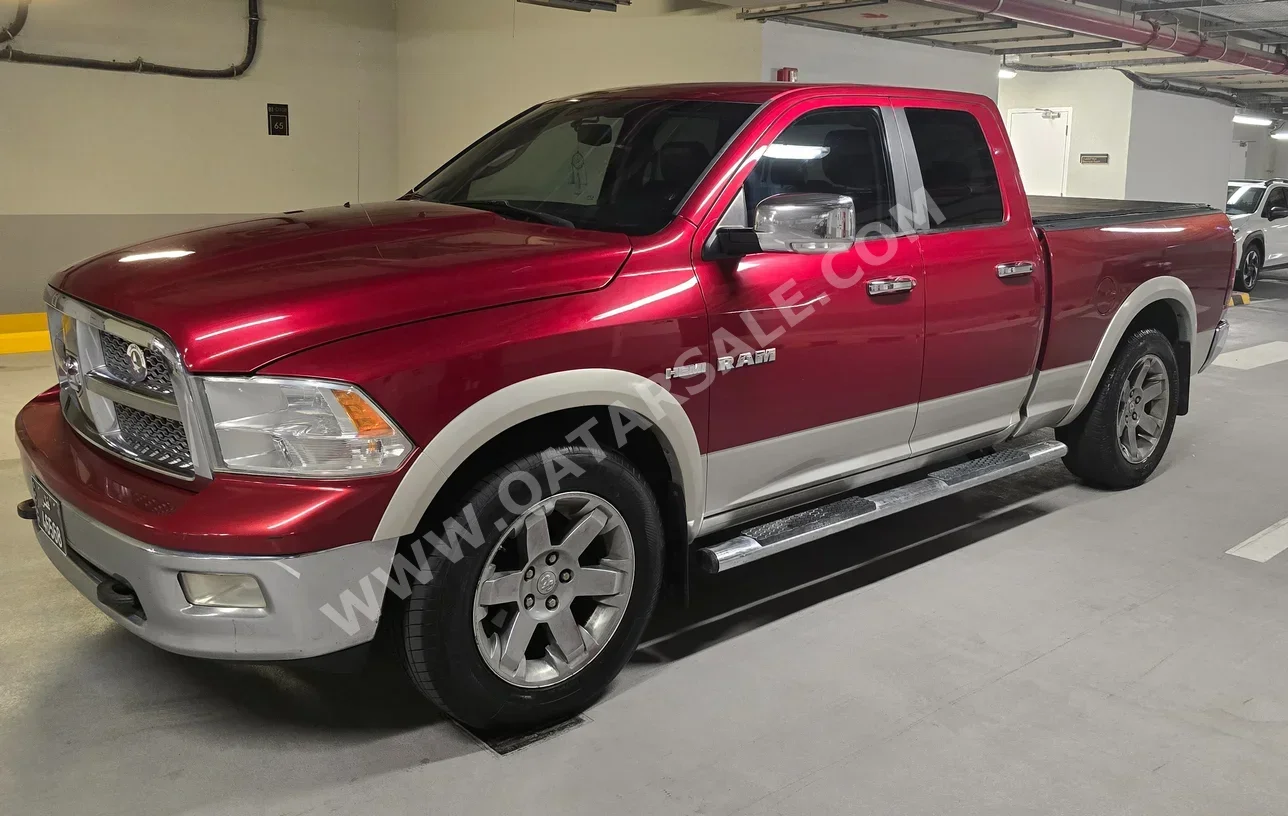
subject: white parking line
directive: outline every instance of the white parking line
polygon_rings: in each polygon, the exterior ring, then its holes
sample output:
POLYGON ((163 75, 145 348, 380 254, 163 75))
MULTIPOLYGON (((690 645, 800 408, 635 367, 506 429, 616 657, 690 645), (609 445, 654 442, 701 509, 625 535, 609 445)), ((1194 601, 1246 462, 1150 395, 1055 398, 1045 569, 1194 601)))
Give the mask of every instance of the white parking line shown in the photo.
POLYGON ((1265 563, 1276 555, 1288 548, 1288 519, 1284 519, 1232 548, 1225 553, 1261 563, 1265 563))
POLYGON ((1211 364, 1219 366, 1241 370, 1248 370, 1271 364, 1288 361, 1288 342, 1282 341, 1275 341, 1223 353, 1211 364))

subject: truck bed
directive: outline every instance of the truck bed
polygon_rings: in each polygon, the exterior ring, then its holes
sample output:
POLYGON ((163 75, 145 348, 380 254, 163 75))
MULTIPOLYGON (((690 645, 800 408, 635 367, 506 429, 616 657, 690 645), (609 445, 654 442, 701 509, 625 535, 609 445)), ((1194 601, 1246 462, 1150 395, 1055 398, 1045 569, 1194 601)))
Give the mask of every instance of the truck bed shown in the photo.
POLYGON ((1034 225, 1046 231, 1144 222, 1182 216, 1215 213, 1216 209, 1204 204, 1123 200, 1029 195, 1028 199, 1034 225))

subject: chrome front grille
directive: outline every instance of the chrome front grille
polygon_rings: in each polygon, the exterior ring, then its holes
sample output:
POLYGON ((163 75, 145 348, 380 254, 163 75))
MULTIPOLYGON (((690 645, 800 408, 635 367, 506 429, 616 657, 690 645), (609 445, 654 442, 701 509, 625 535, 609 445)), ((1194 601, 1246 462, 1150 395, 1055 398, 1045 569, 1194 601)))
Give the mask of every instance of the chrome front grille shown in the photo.
POLYGON ((184 478, 210 474, 199 454, 192 429, 200 421, 191 401, 187 376, 169 342, 157 332, 125 321, 49 290, 46 297, 55 362, 59 372, 63 412, 70 425, 86 440, 141 467, 184 478))
MULTIPOLYGON (((99 337, 105 366, 115 379, 124 383, 134 383, 134 378, 127 350, 130 345, 130 341, 102 330, 99 337)), ((145 379, 137 384, 140 389, 163 395, 173 395, 174 391, 169 364, 161 354, 149 348, 144 348, 143 352, 147 367, 145 379)))

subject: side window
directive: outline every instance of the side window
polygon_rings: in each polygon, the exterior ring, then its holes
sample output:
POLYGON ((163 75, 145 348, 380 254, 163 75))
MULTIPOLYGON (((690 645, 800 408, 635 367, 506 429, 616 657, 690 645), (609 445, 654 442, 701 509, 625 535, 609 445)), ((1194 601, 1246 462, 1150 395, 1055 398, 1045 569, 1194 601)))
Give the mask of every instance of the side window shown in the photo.
POLYGON ((1288 187, 1282 186, 1277 186, 1269 194, 1263 212, 1263 217, 1268 217, 1271 208, 1276 207, 1288 207, 1288 187))
POLYGON ((768 196, 786 193, 825 193, 849 196, 854 200, 859 227, 876 222, 893 225, 894 194, 882 120, 877 108, 825 108, 803 115, 788 127, 767 150, 744 185, 748 224, 753 223, 756 206, 768 196))
POLYGON ((1001 223, 1004 217, 1000 187, 988 143, 976 118, 967 111, 909 108, 906 114, 918 160, 925 193, 942 214, 944 218, 931 226, 938 229, 1001 223))

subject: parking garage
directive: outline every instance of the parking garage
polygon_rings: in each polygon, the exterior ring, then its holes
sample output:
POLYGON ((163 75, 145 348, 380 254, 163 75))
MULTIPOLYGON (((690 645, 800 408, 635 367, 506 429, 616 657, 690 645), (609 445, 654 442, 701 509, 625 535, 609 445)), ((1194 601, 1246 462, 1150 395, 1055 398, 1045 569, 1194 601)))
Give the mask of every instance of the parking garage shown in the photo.
POLYGON ((567 813, 1273 813, 1283 809, 1286 526, 1277 484, 1288 435, 1277 423, 1288 388, 1288 141, 1288 2, 989 0, 470 0, 220 0, 196 5, 144 0, 0 0, 0 419, 0 554, 0 812, 66 814, 492 813, 533 807, 567 813))

